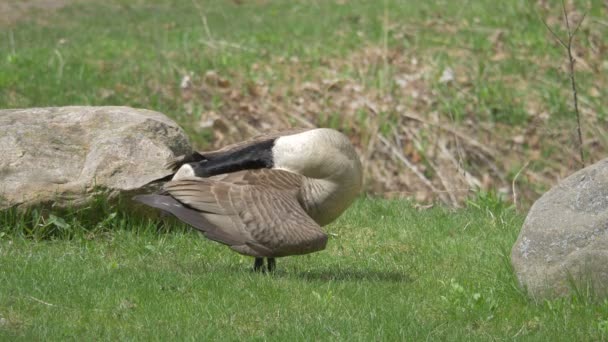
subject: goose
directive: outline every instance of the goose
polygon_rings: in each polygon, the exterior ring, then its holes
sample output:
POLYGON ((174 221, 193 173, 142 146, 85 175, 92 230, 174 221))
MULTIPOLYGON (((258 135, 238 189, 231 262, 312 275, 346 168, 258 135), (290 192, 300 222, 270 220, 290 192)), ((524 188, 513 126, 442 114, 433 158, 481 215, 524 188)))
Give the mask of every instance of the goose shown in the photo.
POLYGON ((333 221, 347 209, 357 196, 362 184, 362 169, 360 159, 348 138, 337 130, 325 128, 291 130, 262 135, 209 152, 195 152, 190 155, 177 157, 167 165, 175 172, 171 180, 164 185, 161 193, 135 196, 134 200, 169 213, 198 230, 207 238, 226 245, 238 253, 255 258, 253 271, 273 272, 275 268, 275 258, 316 252, 325 249, 328 237, 321 227, 333 221), (264 257, 268 267, 264 270, 264 257))

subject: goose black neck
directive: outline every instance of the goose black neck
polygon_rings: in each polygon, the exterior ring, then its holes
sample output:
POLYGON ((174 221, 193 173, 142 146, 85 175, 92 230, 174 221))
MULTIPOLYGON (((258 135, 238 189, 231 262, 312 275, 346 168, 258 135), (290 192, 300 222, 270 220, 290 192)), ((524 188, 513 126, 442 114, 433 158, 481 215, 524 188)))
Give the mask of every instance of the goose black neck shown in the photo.
POLYGON ((274 140, 268 140, 256 144, 247 146, 240 149, 214 155, 204 160, 190 164, 192 167, 196 176, 201 177, 207 177, 215 175, 251 169, 269 168, 273 167, 272 149, 274 145, 274 140))

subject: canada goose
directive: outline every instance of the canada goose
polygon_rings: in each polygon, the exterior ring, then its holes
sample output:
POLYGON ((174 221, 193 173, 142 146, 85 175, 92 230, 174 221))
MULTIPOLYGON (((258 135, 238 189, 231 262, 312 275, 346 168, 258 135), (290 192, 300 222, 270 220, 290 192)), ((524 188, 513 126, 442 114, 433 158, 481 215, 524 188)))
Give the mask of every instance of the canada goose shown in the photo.
POLYGON ((254 270, 261 271, 266 257, 268 271, 274 271, 276 257, 305 254, 322 250, 326 247, 327 236, 320 228, 336 219, 352 202, 359 192, 362 180, 362 173, 360 160, 348 138, 336 130, 324 128, 295 130, 263 135, 210 152, 196 152, 189 156, 178 157, 169 164, 175 172, 171 181, 164 185, 162 194, 140 195, 133 198, 139 202, 168 212, 202 232, 207 238, 227 245, 238 253, 255 257, 254 270))

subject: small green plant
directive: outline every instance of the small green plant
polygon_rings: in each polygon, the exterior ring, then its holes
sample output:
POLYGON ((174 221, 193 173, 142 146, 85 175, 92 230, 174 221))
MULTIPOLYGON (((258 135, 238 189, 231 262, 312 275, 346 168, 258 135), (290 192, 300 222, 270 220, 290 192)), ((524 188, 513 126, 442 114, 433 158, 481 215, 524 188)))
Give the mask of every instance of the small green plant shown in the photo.
POLYGON ((472 291, 467 289, 452 277, 448 283, 444 283, 444 285, 447 289, 447 295, 441 296, 441 299, 446 303, 448 311, 457 316, 465 315, 474 321, 488 321, 494 319, 494 312, 498 307, 498 303, 491 292, 485 295, 478 291, 472 291))
POLYGON ((604 339, 608 338, 608 319, 599 319, 597 323, 597 328, 600 333, 600 340, 604 340, 604 339))
POLYGON ((481 190, 477 190, 474 194, 467 202, 468 206, 476 208, 480 210, 495 213, 501 213, 512 208, 512 205, 506 201, 503 195, 498 192, 494 190, 485 191, 481 190))
POLYGON ((479 101, 480 107, 485 110, 491 121, 517 126, 524 125, 528 119, 528 115, 519 101, 513 91, 506 89, 502 83, 489 83, 483 80, 476 88, 477 94, 479 101))

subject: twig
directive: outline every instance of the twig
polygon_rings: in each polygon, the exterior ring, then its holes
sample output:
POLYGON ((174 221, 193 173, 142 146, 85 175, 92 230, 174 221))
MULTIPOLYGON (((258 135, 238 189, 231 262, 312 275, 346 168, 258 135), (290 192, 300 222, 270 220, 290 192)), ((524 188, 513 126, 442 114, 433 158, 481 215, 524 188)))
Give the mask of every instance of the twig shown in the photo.
POLYGON ((379 124, 377 123, 378 119, 374 120, 374 125, 370 130, 371 134, 370 134, 367 146, 365 149, 364 159, 366 163, 364 170, 364 182, 363 180, 364 185, 367 185, 370 177, 368 176, 372 173, 371 171, 372 163, 366 162, 372 159, 371 158, 378 140, 379 135, 379 124))
MULTIPOLYGON (((427 158, 427 162, 429 167, 437 176, 441 184, 447 193, 453 207, 457 208, 459 205, 457 200, 455 196, 451 191, 448 186, 448 181, 442 172, 440 168, 433 163, 433 161, 427 158)), ((404 127, 404 130, 409 130, 411 139, 415 144, 419 148, 421 148, 421 143, 414 131, 409 129, 408 127, 404 127)), ((437 143, 441 139, 436 139, 437 143)))
POLYGON ((516 174, 513 179, 512 183, 512 187, 513 197, 514 206, 517 210, 517 194, 515 185, 518 178, 523 171, 524 170, 526 169, 530 162, 531 161, 527 161, 524 165, 516 174))
POLYGON ((243 46, 238 44, 229 42, 222 40, 207 40, 201 39, 200 42, 208 46, 213 49, 220 49, 222 46, 250 52, 255 52, 256 50, 252 48, 243 46))
POLYGON ((291 111, 288 111, 271 101, 267 102, 276 112, 280 113, 284 113, 301 124, 305 126, 310 128, 314 128, 317 127, 315 124, 310 121, 300 114, 300 115, 296 114, 291 111))
POLYGON ((504 172, 499 168, 497 164, 493 162, 484 154, 477 151, 473 151, 473 153, 476 153, 479 158, 486 163, 491 170, 500 178, 500 181, 504 183, 506 181, 506 177, 504 172))
POLYGON ((218 40, 214 38, 209 27, 208 23, 207 18, 202 7, 196 0, 192 0, 192 3, 196 8, 198 12, 207 38, 206 40, 202 39, 201 40, 202 43, 214 49, 225 47, 230 47, 236 49, 247 51, 251 52, 256 50, 251 48, 242 46, 238 44, 233 43, 222 40, 218 40))
POLYGON ((448 181, 444 175, 443 174, 440 168, 432 163, 432 161, 428 160, 428 163, 430 167, 434 170, 441 184, 447 193, 452 205, 455 209, 459 207, 459 203, 451 189, 449 189, 448 185, 448 181))
POLYGON ((488 156, 493 157, 499 153, 482 144, 473 138, 458 130, 452 127, 447 126, 439 123, 434 123, 427 120, 413 113, 409 113, 401 112, 400 116, 431 126, 434 126, 442 130, 452 134, 457 137, 465 141, 469 145, 474 147, 480 150, 488 156))
POLYGON ((62 79, 64 67, 65 63, 61 53, 58 49, 55 49, 54 52, 58 59, 59 63, 59 64, 57 72, 57 83, 60 83, 62 79))
MULTIPOLYGON (((381 118, 378 111, 373 104, 366 100, 365 101, 365 105, 373 116, 373 119, 369 130, 370 134, 367 146, 365 150, 364 160, 369 161, 373 153, 378 140, 379 132, 382 123, 380 122, 381 118)), ((368 178, 368 174, 371 173, 371 163, 366 163, 364 175, 364 184, 367 184, 368 178)))
MULTIPOLYGON (((585 167, 584 153, 583 148, 583 141, 581 129, 580 114, 578 106, 578 100, 576 84, 574 72, 574 67, 575 61, 572 55, 572 51, 571 46, 574 35, 578 30, 584 19, 586 14, 584 14, 581 20, 571 35, 570 28, 568 28, 569 40, 567 49, 569 58, 570 76, 573 98, 577 122, 577 130, 579 141, 579 149, 581 162, 583 167, 585 167)), ((567 14, 564 12, 566 16, 566 22, 568 22, 567 14)), ((565 6, 564 9, 565 12, 565 6)))
POLYGON ((36 298, 32 296, 29 296, 27 297, 39 303, 49 306, 55 306, 55 304, 49 303, 36 298))
POLYGON ((568 49, 568 47, 564 41, 556 34, 544 20, 544 19, 541 18, 541 21, 550 32, 553 36, 564 48, 568 49))
POLYGON ((465 182, 473 189, 477 188, 477 189, 481 188, 481 181, 468 172, 463 166, 462 168, 462 163, 455 158, 448 150, 444 145, 440 145, 441 151, 453 164, 460 173, 461 171, 461 177, 463 177, 465 182))
POLYGON ((418 168, 401 153, 384 137, 378 133, 378 138, 384 145, 390 149, 391 153, 411 170, 427 187, 433 191, 433 193, 437 194, 441 200, 445 203, 449 203, 449 200, 445 196, 444 192, 437 189, 426 176, 419 171, 418 168))
POLYGON ((593 18, 593 22, 594 21, 599 24, 604 26, 608 26, 608 21, 605 21, 598 18, 593 18))
POLYGON ((212 42, 214 40, 211 34, 211 32, 207 23, 207 18, 203 10, 198 2, 194 0, 192 0, 193 5, 195 6, 198 11, 206 34, 208 39, 212 42))
POLYGON ((521 325, 523 326, 518 330, 516 334, 512 336, 513 339, 517 337, 521 334, 526 330, 526 325, 525 323, 521 325))
POLYGON ((316 125, 302 116, 291 112, 288 112, 288 115, 292 118, 299 122, 301 124, 305 126, 310 128, 314 128, 317 127, 316 125))
POLYGON ((580 160, 583 167, 585 167, 584 153, 583 148, 583 141, 581 129, 580 114, 578 106, 578 100, 576 83, 574 71, 575 59, 572 54, 572 45, 574 37, 579 29, 586 16, 585 12, 573 31, 571 29, 567 11, 564 0, 562 0, 561 3, 567 30, 568 38, 567 42, 560 38, 549 26, 544 19, 540 18, 542 22, 553 36, 567 51, 569 60, 569 75, 571 83, 574 104, 574 108, 577 122, 577 128, 579 147, 580 160))

